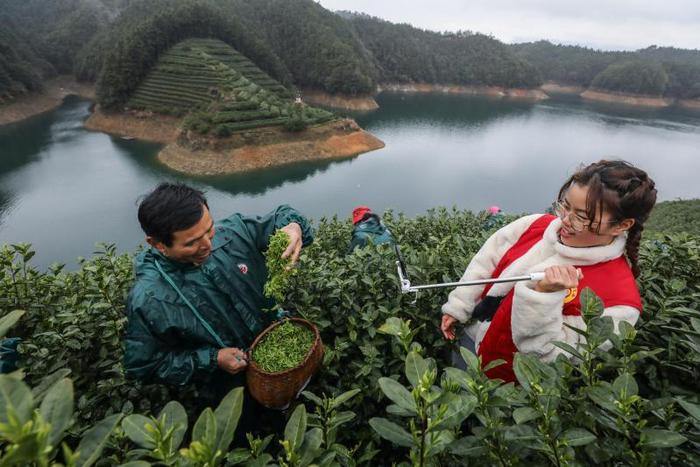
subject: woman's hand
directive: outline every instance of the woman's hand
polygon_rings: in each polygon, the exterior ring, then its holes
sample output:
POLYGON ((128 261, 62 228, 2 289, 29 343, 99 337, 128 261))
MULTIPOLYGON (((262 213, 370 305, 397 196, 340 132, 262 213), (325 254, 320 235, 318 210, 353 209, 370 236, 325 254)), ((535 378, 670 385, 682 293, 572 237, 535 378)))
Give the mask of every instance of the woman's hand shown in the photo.
POLYGON ((582 270, 570 265, 556 265, 545 268, 545 278, 537 282, 534 289, 539 292, 550 293, 578 287, 579 280, 583 278, 582 270))
POLYGON ((291 255, 291 264, 294 265, 298 260, 303 243, 302 238, 302 231, 300 225, 297 223, 293 222, 280 229, 288 234, 289 238, 289 242, 287 248, 282 255, 283 260, 291 255))
POLYGON ((219 368, 231 374, 235 374, 238 373, 246 368, 248 364, 246 353, 237 348, 221 348, 217 354, 217 363, 219 368))
POLYGON ((454 340, 456 337, 455 330, 455 326, 457 322, 457 319, 447 314, 442 314, 441 330, 445 339, 450 340, 454 340))

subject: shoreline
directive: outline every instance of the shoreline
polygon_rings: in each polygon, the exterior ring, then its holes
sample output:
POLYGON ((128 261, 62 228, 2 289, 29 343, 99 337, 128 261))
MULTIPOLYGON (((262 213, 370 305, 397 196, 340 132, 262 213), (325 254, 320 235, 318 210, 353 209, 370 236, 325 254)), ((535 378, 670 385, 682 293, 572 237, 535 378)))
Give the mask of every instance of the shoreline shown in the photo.
POLYGON ((182 119, 145 113, 124 114, 104 114, 97 109, 84 124, 87 129, 116 135, 133 137, 142 140, 164 144, 157 157, 159 162, 173 170, 192 175, 205 176, 241 173, 307 161, 334 160, 348 158, 383 148, 385 144, 370 133, 360 128, 354 120, 344 119, 308 128, 300 133, 290 133, 278 127, 269 127, 240 132, 227 138, 220 139, 199 135, 181 128, 182 119))
POLYGON ((163 144, 170 144, 176 142, 181 130, 182 118, 178 118, 159 114, 154 116, 151 112, 137 112, 132 114, 122 113, 105 114, 97 107, 84 123, 84 127, 89 130, 101 132, 113 135, 129 137, 144 141, 163 144))
POLYGON ((372 95, 356 96, 334 95, 319 90, 305 89, 302 93, 304 101, 312 105, 336 109, 363 112, 376 110, 380 107, 372 95))
POLYGON ((658 108, 677 107, 694 111, 700 111, 700 98, 690 99, 682 99, 670 98, 659 96, 651 96, 591 89, 580 86, 563 84, 554 82, 547 82, 540 87, 544 92, 553 96, 559 95, 564 96, 577 96, 589 101, 610 103, 633 107, 652 108, 658 108))
POLYGON ((700 98, 695 98, 697 99, 679 99, 676 103, 682 108, 696 111, 700 111, 700 98))
POLYGON ((79 83, 72 76, 66 75, 62 75, 47 81, 43 83, 44 87, 44 91, 40 93, 34 93, 21 96, 9 103, 0 105, 0 126, 16 123, 55 109, 59 107, 67 96, 74 95, 93 101, 95 100, 95 87, 93 83, 79 83))
POLYGON ((581 93, 581 97, 586 100, 611 103, 642 107, 661 108, 669 107, 676 103, 674 99, 659 97, 647 96, 622 93, 614 93, 612 92, 589 89, 581 93))
POLYGON ((377 92, 406 93, 430 93, 453 94, 476 96, 482 96, 524 100, 539 101, 548 99, 549 97, 545 92, 538 88, 534 89, 529 89, 507 88, 495 86, 476 86, 448 85, 417 83, 404 84, 398 83, 387 83, 378 85, 377 92))
POLYGON ((543 84, 540 88, 541 90, 549 95, 560 95, 575 96, 579 96, 588 89, 586 87, 580 86, 564 84, 553 82, 548 82, 543 84))

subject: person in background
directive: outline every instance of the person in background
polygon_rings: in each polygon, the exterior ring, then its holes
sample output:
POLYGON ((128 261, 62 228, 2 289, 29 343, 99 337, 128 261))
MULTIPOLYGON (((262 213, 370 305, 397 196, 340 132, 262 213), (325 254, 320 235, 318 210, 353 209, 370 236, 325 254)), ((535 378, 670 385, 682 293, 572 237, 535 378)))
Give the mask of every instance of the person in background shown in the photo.
POLYGON ((554 215, 536 214, 523 217, 505 226, 493 234, 472 259, 461 280, 469 280, 513 276, 545 271, 545 278, 537 282, 504 283, 478 287, 460 287, 452 291, 442 309, 441 329, 445 338, 451 340, 456 339, 455 326, 457 322, 466 323, 465 334, 473 341, 484 366, 499 358, 507 362, 486 372, 489 377, 515 381, 512 365, 515 352, 530 353, 547 362, 566 352, 553 344, 560 341, 577 348, 582 336, 570 327, 584 330, 586 326, 581 316, 580 291, 589 286, 600 298, 604 305, 603 316, 611 316, 617 333, 620 321, 636 324, 642 310, 641 299, 635 279, 639 274, 638 253, 642 231, 656 200, 655 183, 644 171, 622 161, 603 160, 578 170, 562 186, 553 207, 554 215))
POLYGON ((279 229, 289 234, 289 245, 283 255, 297 261, 302 247, 311 243, 313 239, 310 223, 299 213, 285 204, 262 217, 235 214, 215 223, 210 214, 207 201, 202 192, 182 184, 163 183, 143 199, 138 208, 138 218, 150 247, 135 258, 136 281, 127 299, 127 327, 124 342, 124 365, 127 376, 149 383, 157 382, 177 386, 193 383, 199 389, 203 406, 216 406, 224 395, 234 387, 244 384, 244 372, 247 366, 246 351, 256 337, 273 319, 264 310, 272 308, 272 300, 264 296, 263 289, 267 276, 264 253, 274 232, 279 229))
POLYGON ((483 225, 484 229, 489 230, 495 227, 501 227, 503 223, 505 217, 503 212, 500 207, 494 205, 489 207, 486 212, 487 216, 486 220, 483 225))
POLYGON ((353 252, 355 249, 363 247, 369 244, 393 244, 394 240, 392 235, 389 230, 385 227, 378 215, 372 212, 370 208, 366 206, 359 206, 353 210, 352 216, 353 228, 351 242, 349 248, 349 252, 353 252))

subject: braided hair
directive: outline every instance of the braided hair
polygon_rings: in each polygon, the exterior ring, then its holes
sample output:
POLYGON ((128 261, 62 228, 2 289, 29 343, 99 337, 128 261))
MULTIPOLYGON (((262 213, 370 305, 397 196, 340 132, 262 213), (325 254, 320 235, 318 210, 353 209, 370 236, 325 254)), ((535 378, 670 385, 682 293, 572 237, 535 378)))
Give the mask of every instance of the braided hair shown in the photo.
POLYGON ((648 176, 646 172, 623 161, 614 161, 602 160, 580 169, 565 182, 558 195, 561 200, 569 187, 574 183, 588 188, 586 207, 587 217, 593 222, 597 222, 596 233, 600 230, 603 212, 608 211, 611 216, 611 221, 621 221, 625 219, 634 219, 634 225, 629 229, 625 253, 635 277, 639 277, 638 255, 642 232, 646 222, 656 201, 657 192, 654 181, 648 176))

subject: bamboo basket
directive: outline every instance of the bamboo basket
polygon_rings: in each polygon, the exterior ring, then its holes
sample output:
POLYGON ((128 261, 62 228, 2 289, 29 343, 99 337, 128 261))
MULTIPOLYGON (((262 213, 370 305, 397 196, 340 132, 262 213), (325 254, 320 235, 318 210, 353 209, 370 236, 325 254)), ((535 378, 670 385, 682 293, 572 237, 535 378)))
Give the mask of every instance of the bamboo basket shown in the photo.
POLYGON ((274 323, 265 329, 255 340, 249 349, 249 363, 246 373, 246 380, 248 388, 253 398, 267 408, 282 410, 288 407, 291 402, 301 393, 320 366, 324 351, 323 344, 317 327, 312 323, 306 320, 298 318, 287 318, 289 319, 274 323), (297 367, 274 373, 267 372, 258 367, 252 358, 253 351, 264 336, 276 327, 284 323, 286 320, 306 327, 313 331, 315 337, 314 342, 303 362, 297 367))

